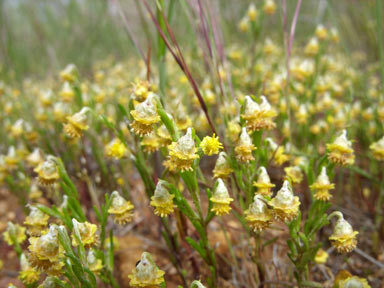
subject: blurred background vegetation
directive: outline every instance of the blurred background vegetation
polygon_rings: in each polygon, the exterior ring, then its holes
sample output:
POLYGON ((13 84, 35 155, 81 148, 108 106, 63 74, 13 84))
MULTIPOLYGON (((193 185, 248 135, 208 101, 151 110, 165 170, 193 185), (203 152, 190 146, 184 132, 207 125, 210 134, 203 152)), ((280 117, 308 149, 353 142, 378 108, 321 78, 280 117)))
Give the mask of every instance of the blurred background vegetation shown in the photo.
MULTIPOLYGON (((112 56, 119 60, 124 60, 138 56, 127 32, 127 27, 146 52, 148 45, 155 45, 156 39, 153 26, 140 0, 0 0, 0 75, 3 79, 18 80, 24 77, 42 77, 63 68, 67 63, 75 63, 83 73, 89 72, 92 65, 96 61, 112 56), (124 13, 126 21, 122 18, 124 13)), ((298 43, 306 42, 318 23, 337 27, 341 35, 342 47, 349 53, 356 51, 364 51, 368 62, 378 61, 376 5, 374 0, 304 0, 294 40, 298 43)), ((237 24, 251 1, 261 6, 261 0, 250 1, 210 0, 221 25, 226 45, 230 45, 238 37, 244 37, 240 40, 247 41, 246 35, 237 32, 237 24)), ((187 10, 188 0, 173 0, 175 6, 172 25, 176 31, 179 42, 183 45, 195 45, 194 33, 187 10)), ((264 33, 268 33, 282 44, 282 23, 275 20, 264 33)), ((292 15, 297 1, 288 0, 288 14, 292 15)), ((172 1, 166 0, 167 5, 172 1)))

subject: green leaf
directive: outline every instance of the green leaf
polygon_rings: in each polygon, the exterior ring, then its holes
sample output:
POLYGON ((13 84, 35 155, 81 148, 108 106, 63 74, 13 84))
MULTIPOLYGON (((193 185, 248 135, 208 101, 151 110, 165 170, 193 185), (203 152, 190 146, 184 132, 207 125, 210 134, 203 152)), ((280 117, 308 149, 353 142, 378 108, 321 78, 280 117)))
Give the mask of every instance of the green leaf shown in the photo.
POLYGON ((208 259, 206 251, 203 249, 201 247, 196 241, 189 237, 186 237, 185 239, 188 244, 195 250, 197 251, 207 264, 208 262, 209 264, 209 259, 208 259))

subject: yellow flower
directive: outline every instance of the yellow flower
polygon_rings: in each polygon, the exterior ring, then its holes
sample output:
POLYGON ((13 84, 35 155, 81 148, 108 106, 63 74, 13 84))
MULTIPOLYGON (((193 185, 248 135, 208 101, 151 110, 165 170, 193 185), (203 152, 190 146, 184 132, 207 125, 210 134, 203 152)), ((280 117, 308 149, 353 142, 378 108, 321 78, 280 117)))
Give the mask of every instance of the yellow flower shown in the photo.
POLYGON ((299 124, 306 124, 309 114, 308 115, 308 110, 306 106, 306 105, 303 104, 299 106, 299 109, 295 115, 296 119, 299 124))
POLYGON ((322 167, 322 168, 321 172, 316 181, 310 187, 310 189, 315 190, 315 194, 314 195, 315 199, 323 201, 329 201, 332 197, 332 196, 329 192, 329 190, 334 189, 335 186, 332 182, 331 184, 326 171, 326 167, 322 167))
POLYGON ((64 82, 63 86, 59 94, 63 102, 72 102, 73 99, 75 95, 75 92, 71 86, 69 82, 64 82))
POLYGON ((136 105, 135 109, 130 112, 134 120, 130 125, 131 128, 134 133, 141 136, 149 134, 153 131, 153 126, 160 121, 160 117, 157 113, 157 109, 154 103, 156 95, 152 93, 150 93, 145 101, 136 105))
POLYGON ((319 249, 316 254, 314 259, 315 263, 320 264, 325 264, 329 256, 329 254, 325 251, 323 249, 319 249))
POLYGON ((379 161, 384 161, 384 135, 380 140, 371 144, 370 147, 369 147, 372 152, 374 157, 379 161))
POLYGON ((219 137, 216 137, 214 133, 212 137, 207 136, 205 137, 204 137, 200 144, 200 147, 205 155, 209 155, 218 154, 220 149, 223 149, 223 146, 221 142, 220 144, 219 137))
POLYGON ((255 21, 257 17, 258 12, 254 3, 253 4, 252 2, 248 8, 247 15, 250 21, 255 21))
POLYGON ((92 224, 88 222, 79 223, 76 219, 72 219, 73 226, 72 239, 72 245, 76 248, 79 244, 78 240, 79 241, 85 246, 83 247, 89 247, 95 245, 98 239, 97 234, 96 236, 97 226, 94 224, 92 224))
POLYGON ((332 144, 327 144, 328 155, 328 159, 332 162, 343 166, 348 165, 353 165, 355 157, 354 152, 352 148, 352 142, 347 139, 347 134, 346 130, 343 130, 340 136, 338 136, 332 144))
POLYGON ((14 169, 18 167, 17 166, 18 162, 19 164, 20 158, 17 154, 17 152, 14 146, 10 146, 8 149, 7 155, 4 157, 4 161, 6 165, 7 170, 9 170, 9 171, 14 169))
MULTIPOLYGON (((181 109, 180 112, 179 112, 175 112, 177 113, 175 116, 175 122, 178 129, 182 131, 186 130, 186 129, 192 125, 192 121, 190 117, 186 114, 185 109, 186 108, 181 108, 181 109), (185 112, 181 112, 181 111, 183 111, 185 112)), ((185 106, 180 106, 183 107, 185 106)))
POLYGON ((64 122, 66 118, 70 113, 70 106, 66 103, 58 102, 54 104, 53 111, 53 115, 55 120, 60 122, 64 122))
POLYGON ((235 149, 236 158, 240 161, 243 162, 248 162, 254 160, 252 153, 256 148, 252 143, 252 141, 245 127, 243 127, 241 132, 239 141, 235 149))
POLYGON ((250 205, 248 209, 244 212, 245 216, 245 219, 255 232, 260 232, 265 229, 270 225, 272 221, 273 215, 272 211, 268 209, 267 205, 265 204, 261 195, 260 194, 256 194, 253 201, 250 205))
POLYGON ((220 152, 214 168, 213 170, 213 174, 214 178, 219 178, 226 179, 229 175, 229 174, 233 172, 227 160, 227 154, 224 152, 220 152))
POLYGON ((273 163, 279 166, 283 165, 285 162, 289 161, 289 157, 286 153, 285 155, 285 150, 283 146, 279 146, 270 138, 265 139, 271 148, 273 154, 272 155, 273 163))
POLYGON ((211 209, 215 214, 219 216, 223 215, 228 214, 231 209, 230 204, 233 200, 233 199, 229 197, 229 194, 227 189, 222 179, 218 178, 216 182, 215 188, 212 196, 210 200, 213 204, 212 208, 211 209))
MULTIPOLYGON (((162 147, 166 147, 172 143, 172 138, 167 129, 165 125, 162 125, 157 129, 156 133, 158 137, 159 135, 158 141, 161 146, 162 147)), ((168 116, 170 116, 169 113, 168 116)), ((170 118, 172 118, 171 116, 170 118)))
POLYGON ((94 250, 90 250, 88 253, 87 258, 88 267, 92 272, 97 274, 98 273, 102 270, 103 266, 102 264, 102 260, 98 259, 95 254, 94 250))
POLYGON ((155 209, 154 213, 158 216, 163 217, 165 217, 174 211, 174 206, 173 201, 174 195, 169 193, 166 187, 165 186, 167 182, 163 180, 160 179, 157 184, 154 194, 151 198, 151 200, 150 205, 155 208, 155 209))
POLYGON ((28 216, 26 218, 24 222, 28 229, 27 231, 29 235, 36 237, 36 236, 40 236, 42 231, 48 226, 49 215, 43 213, 41 210, 34 206, 30 206, 30 212, 28 216))
POLYGON ((74 82, 76 80, 77 76, 77 69, 75 65, 73 64, 68 64, 65 68, 65 69, 60 72, 60 77, 62 81, 74 82))
POLYGON ((51 89, 49 89, 41 91, 40 96, 39 94, 39 99, 42 105, 42 106, 46 107, 50 107, 52 104, 54 100, 53 93, 51 89))
POLYGON ((246 17, 245 17, 241 19, 238 25, 239 29, 241 32, 245 32, 249 30, 250 25, 249 24, 249 19, 246 17))
POLYGON ((319 51, 319 46, 318 39, 316 37, 312 37, 305 47, 304 51, 305 53, 306 54, 310 56, 315 56, 319 51))
POLYGON ((273 211, 276 219, 284 221, 290 221, 294 219, 297 215, 299 211, 300 202, 298 197, 294 195, 291 187, 288 181, 285 180, 281 189, 277 193, 277 194, 268 204, 273 207, 273 211))
POLYGON ((260 105, 254 101, 249 96, 245 96, 245 111, 241 116, 246 122, 247 129, 252 132, 262 130, 270 130, 276 127, 276 124, 272 120, 277 114, 272 108, 267 100, 265 96, 261 96, 261 103, 260 105))
POLYGON ((172 142, 172 144, 168 146, 169 152, 168 161, 164 164, 172 171, 182 171, 180 172, 188 171, 192 171, 193 169, 192 165, 194 160, 199 158, 199 154, 196 154, 197 150, 194 141, 192 137, 192 129, 188 128, 186 134, 178 139, 177 142, 172 142))
POLYGON ((114 139, 106 145, 105 150, 105 154, 109 157, 117 159, 120 159, 127 155, 127 149, 124 144, 123 144, 119 138, 116 138, 114 139))
POLYGON ((276 53, 277 49, 276 45, 274 44, 270 38, 266 38, 265 43, 263 48, 263 52, 267 55, 271 55, 276 53))
POLYGON ((330 32, 331 38, 334 43, 338 43, 339 41, 339 34, 337 29, 335 28, 331 28, 330 32))
POLYGON ((163 140, 154 133, 155 132, 153 132, 149 134, 144 136, 140 143, 146 153, 152 153, 158 150, 162 145, 161 141, 163 140))
POLYGON ((356 276, 351 276, 338 282, 338 288, 369 288, 371 287, 368 282, 365 278, 361 278, 356 276))
POLYGON ((111 195, 112 202, 111 205, 108 210, 108 213, 114 215, 114 221, 117 223, 122 225, 131 221, 133 216, 133 212, 132 211, 134 208, 130 201, 125 200, 117 191, 114 191, 111 195))
POLYGON ((338 219, 334 227, 333 233, 329 238, 332 244, 336 249, 340 253, 348 253, 354 250, 357 244, 356 236, 358 232, 353 230, 352 226, 343 218, 343 213, 336 211, 329 215, 328 219, 332 218, 335 215, 338 219))
POLYGON ((64 256, 62 247, 59 243, 58 235, 57 226, 51 225, 47 233, 39 237, 30 237, 29 240, 30 244, 28 248, 30 252, 28 260, 32 267, 46 271, 48 271, 59 263, 61 258, 64 256))
POLYGON ((275 0, 266 0, 263 7, 263 10, 266 14, 271 15, 275 14, 276 9, 277 7, 275 2, 273 1, 275 0))
POLYGON ((241 127, 239 123, 239 119, 233 119, 228 123, 227 132, 229 136, 230 139, 234 142, 235 142, 238 140, 240 132, 241 132, 241 127))
POLYGON ((24 125, 25 121, 22 119, 20 119, 16 121, 11 128, 11 134, 16 138, 23 134, 24 132, 24 125))
POLYGON ((57 165, 53 156, 48 156, 46 160, 42 163, 39 164, 34 170, 38 175, 37 179, 40 184, 48 186, 53 184, 58 181, 59 177, 58 169, 57 165))
POLYGON ((80 112, 74 114, 74 115, 66 117, 66 122, 64 125, 64 132, 71 138, 76 139, 80 137, 84 131, 88 130, 89 127, 86 122, 87 118, 86 113, 91 110, 87 107, 83 107, 80 112))
POLYGON ((271 183, 270 178, 264 166, 259 168, 260 172, 257 181, 253 182, 253 186, 257 187, 257 193, 264 196, 270 196, 272 195, 271 188, 275 187, 275 185, 271 183))
POLYGON ((12 222, 8 222, 8 226, 6 231, 3 234, 4 239, 8 244, 9 245, 15 245, 16 243, 20 244, 26 240, 26 236, 25 234, 26 228, 21 226, 17 224, 13 224, 12 222))
POLYGON ((326 28, 322 25, 321 24, 316 27, 316 29, 315 34, 318 39, 323 40, 327 38, 328 36, 328 32, 326 28))
POLYGON ((140 260, 132 271, 132 273, 128 276, 130 280, 130 285, 134 287, 138 287, 157 288, 164 282, 164 276, 165 272, 159 269, 154 262, 151 255, 147 252, 144 252, 141 256, 140 260))
POLYGON ((284 170, 286 174, 285 178, 290 181, 293 185, 301 183, 301 182, 303 179, 303 174, 300 167, 296 166, 291 166, 289 167, 285 167, 284 170))
POLYGON ((19 273, 19 279, 24 283, 22 284, 28 285, 32 284, 36 282, 40 279, 40 271, 31 266, 25 254, 21 254, 20 258, 20 262, 21 270, 19 273))
POLYGON ((133 83, 132 82, 133 89, 133 93, 134 97, 137 101, 142 102, 146 99, 151 90, 151 87, 149 82, 145 81, 137 81, 133 83))
POLYGON ((39 148, 35 148, 32 153, 31 153, 27 156, 26 161, 31 167, 35 167, 39 165, 40 163, 44 162, 44 160, 39 148))

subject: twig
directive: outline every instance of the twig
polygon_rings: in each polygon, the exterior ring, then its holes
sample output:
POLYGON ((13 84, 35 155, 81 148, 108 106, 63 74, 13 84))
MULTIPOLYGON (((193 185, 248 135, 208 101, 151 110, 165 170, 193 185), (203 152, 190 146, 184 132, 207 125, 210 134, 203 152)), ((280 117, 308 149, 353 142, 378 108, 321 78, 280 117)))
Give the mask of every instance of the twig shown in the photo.
POLYGON ((365 253, 365 252, 358 248, 354 248, 356 249, 354 251, 361 256, 372 263, 379 267, 381 268, 379 269, 384 269, 384 264, 378 261, 371 256, 365 253))
POLYGON ((118 12, 123 20, 124 25, 127 31, 129 37, 131 41, 132 42, 144 61, 145 62, 147 62, 146 59, 145 55, 139 43, 136 39, 130 28, 128 20, 125 14, 119 1, 120 0, 112 0, 117 7, 118 12))

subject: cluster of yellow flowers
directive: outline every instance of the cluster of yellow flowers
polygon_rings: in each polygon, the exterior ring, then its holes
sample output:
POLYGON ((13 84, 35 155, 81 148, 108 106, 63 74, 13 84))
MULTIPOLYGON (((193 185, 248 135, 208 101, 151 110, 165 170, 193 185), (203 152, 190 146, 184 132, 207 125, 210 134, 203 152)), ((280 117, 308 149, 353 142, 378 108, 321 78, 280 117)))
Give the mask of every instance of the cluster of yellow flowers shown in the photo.
MULTIPOLYGON (((64 278, 68 258, 60 238, 61 232, 70 230, 70 246, 77 251, 85 250, 88 256, 80 262, 97 275, 108 269, 96 249, 104 243, 107 220, 97 214, 98 222, 81 220, 82 203, 77 206, 76 201, 87 197, 72 197, 75 189, 83 185, 96 207, 108 187, 109 201, 104 208, 117 225, 109 223, 112 230, 133 221, 138 210, 137 197, 131 192, 129 180, 136 177, 136 170, 142 179, 153 214, 162 218, 160 223, 178 223, 167 227, 172 233, 184 225, 183 207, 189 209, 186 217, 205 234, 215 216, 240 218, 250 235, 260 237, 272 225, 289 225, 299 219, 307 219, 307 202, 322 208, 339 200, 330 193, 336 188, 334 176, 345 168, 356 173, 365 169, 364 158, 368 155, 373 171, 381 169, 376 162, 384 161, 384 102, 379 101, 380 93, 377 76, 373 73, 361 76, 348 56, 335 52, 339 38, 337 30, 319 25, 303 49, 295 46, 289 63, 291 78, 288 84, 282 45, 268 37, 251 49, 256 56, 250 60, 248 47, 231 45, 226 52, 227 62, 225 67, 218 66, 217 79, 208 77, 204 67, 196 67, 197 81, 205 107, 201 108, 188 83, 188 78, 172 65, 167 68, 166 90, 160 92, 156 84, 161 77, 154 72, 148 80, 143 80, 147 70, 145 62, 132 59, 127 62, 115 63, 109 59, 96 63, 91 79, 82 79, 73 63, 59 73, 60 80, 36 81, 25 80, 17 90, 8 85, 0 84, 0 106, 5 107, 0 113, 0 135, 6 144, 0 146, 0 185, 11 191, 27 191, 21 197, 28 202, 29 212, 22 225, 10 223, 3 235, 6 242, 18 248, 28 239, 28 250, 19 254, 21 266, 19 277, 27 285, 44 280, 47 284, 56 276, 64 278), (59 155, 76 184, 72 183, 60 169, 59 155), (45 213, 40 204, 54 203, 50 214, 45 213), (229 78, 234 89, 219 89, 229 78), (368 93, 362 83, 367 77, 369 84, 368 93), (203 214, 207 205, 209 211, 206 218, 203 214), (203 186, 208 193, 200 193, 203 186), (178 219, 172 222, 172 213, 178 219)), ((165 272, 157 267, 151 255, 145 252, 129 276, 131 287, 163 287, 165 272)), ((337 219, 329 239, 336 251, 349 254, 357 247, 357 233, 339 211, 327 215, 315 215, 330 221, 335 215, 337 219)), ((243 32, 253 34, 261 25, 262 17, 275 15, 277 7, 274 0, 264 0, 260 10, 252 3, 237 27, 243 32)), ((370 287, 365 279, 350 275, 338 280, 338 287, 370 287)), ((320 264, 326 264, 328 254, 323 250, 318 250, 312 260, 320 264)), ((213 268, 212 251, 200 252, 213 268)), ((193 61, 197 51, 186 51, 186 60, 193 61)), ((200 234, 200 249, 208 249, 204 236, 200 234)), ((195 287, 205 287, 196 280, 195 287)), ((190 233, 186 226, 183 232, 190 233)))

